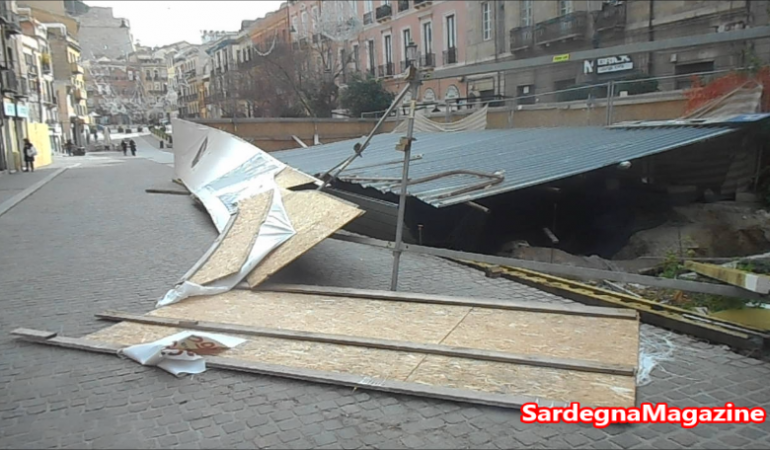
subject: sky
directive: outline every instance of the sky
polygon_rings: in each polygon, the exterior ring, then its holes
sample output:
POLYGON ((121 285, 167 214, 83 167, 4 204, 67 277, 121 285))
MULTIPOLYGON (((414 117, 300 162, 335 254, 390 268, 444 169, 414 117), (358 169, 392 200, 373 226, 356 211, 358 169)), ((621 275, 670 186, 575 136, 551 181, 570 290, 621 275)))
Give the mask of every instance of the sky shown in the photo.
POLYGON ((86 0, 85 3, 90 6, 112 7, 115 17, 129 19, 134 40, 146 46, 160 46, 184 40, 193 43, 200 43, 200 30, 239 31, 242 20, 253 20, 277 9, 282 1, 230 1, 220 0, 198 1, 180 1, 86 0))

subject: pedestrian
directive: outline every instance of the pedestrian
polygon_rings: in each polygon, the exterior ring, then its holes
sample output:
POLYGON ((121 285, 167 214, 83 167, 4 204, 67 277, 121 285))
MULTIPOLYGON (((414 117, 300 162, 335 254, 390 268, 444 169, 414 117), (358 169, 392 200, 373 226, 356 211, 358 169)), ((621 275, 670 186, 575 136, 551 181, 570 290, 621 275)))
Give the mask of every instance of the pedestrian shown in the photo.
POLYGON ((129 143, 130 148, 132 155, 132 156, 136 156, 136 144, 134 140, 132 138, 129 143))
POLYGON ((128 145, 125 139, 123 141, 122 139, 121 145, 122 151, 124 156, 126 156, 127 152, 127 147, 128 145))
POLYGON ((29 140, 25 138, 23 150, 26 172, 34 172, 34 161, 37 154, 37 150, 36 149, 29 140))
POLYGON ((68 140, 65 145, 65 149, 66 153, 68 156, 72 156, 73 155, 74 147, 72 140, 68 140))

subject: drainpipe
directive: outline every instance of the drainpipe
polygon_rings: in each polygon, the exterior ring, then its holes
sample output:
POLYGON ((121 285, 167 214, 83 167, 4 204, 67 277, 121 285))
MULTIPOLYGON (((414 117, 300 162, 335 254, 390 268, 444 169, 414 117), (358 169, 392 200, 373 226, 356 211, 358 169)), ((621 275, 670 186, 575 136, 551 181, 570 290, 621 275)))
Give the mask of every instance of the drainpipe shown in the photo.
MULTIPOLYGON (((649 0, 648 23, 648 41, 651 42, 655 40, 653 23, 654 19, 654 6, 655 0, 649 0)), ((653 52, 648 52, 648 65, 647 69, 648 71, 648 75, 653 76, 654 64, 654 59, 653 52)))

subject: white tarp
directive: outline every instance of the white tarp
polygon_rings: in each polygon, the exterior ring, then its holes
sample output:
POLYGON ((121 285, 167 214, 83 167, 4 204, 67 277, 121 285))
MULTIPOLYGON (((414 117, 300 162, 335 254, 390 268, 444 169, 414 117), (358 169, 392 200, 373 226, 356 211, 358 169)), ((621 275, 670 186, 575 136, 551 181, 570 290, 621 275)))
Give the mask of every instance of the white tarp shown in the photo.
MULTIPOLYGON (((447 132, 470 131, 478 131, 487 129, 487 122, 488 106, 484 106, 466 117, 457 121, 446 123, 436 122, 430 119, 425 111, 419 112, 415 114, 414 132, 447 132)), ((408 125, 408 120, 404 120, 396 126, 392 133, 406 133, 408 125)))
POLYGON ((121 350, 119 354, 146 366, 156 366, 176 376, 184 374, 195 374, 204 372, 206 368, 205 361, 201 354, 228 349, 244 343, 245 339, 225 335, 202 332, 183 331, 151 343, 135 345, 121 350))
POLYGON ((273 250, 290 238, 296 233, 284 208, 280 192, 275 181, 275 175, 285 168, 284 164, 249 143, 222 131, 186 121, 175 120, 173 126, 175 131, 174 164, 175 174, 202 203, 211 216, 216 227, 222 233, 232 214, 236 212, 238 202, 263 192, 273 190, 273 199, 271 207, 245 263, 237 273, 203 286, 187 281, 173 288, 156 305, 163 306, 178 302, 190 296, 203 295, 215 295, 229 291, 241 281, 273 250))

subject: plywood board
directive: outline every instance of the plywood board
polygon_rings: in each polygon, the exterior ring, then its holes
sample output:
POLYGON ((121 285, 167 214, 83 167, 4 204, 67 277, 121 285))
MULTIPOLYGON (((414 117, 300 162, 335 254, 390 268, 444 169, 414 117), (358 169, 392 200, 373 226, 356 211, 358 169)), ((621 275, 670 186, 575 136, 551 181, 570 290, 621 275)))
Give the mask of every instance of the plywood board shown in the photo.
POLYGON ((151 316, 226 323, 262 327, 376 338, 424 343, 440 343, 472 308, 462 306, 434 305, 422 303, 397 302, 287 293, 255 292, 244 290, 234 290, 220 295, 195 297, 152 311, 151 316))
POLYGON ((638 322, 606 318, 518 311, 505 311, 475 307, 442 343, 446 345, 486 349, 533 355, 586 360, 635 366, 638 360, 638 322), (599 336, 611 336, 611 339, 604 339, 599 336))
POLYGON ((284 189, 290 189, 299 186, 311 183, 315 183, 319 180, 287 166, 281 172, 276 175, 275 180, 278 186, 284 189))
MULTIPOLYGON (((427 356, 413 353, 374 349, 365 349, 349 346, 313 343, 247 336, 239 336, 248 340, 245 344, 221 353, 217 356, 240 360, 282 365, 287 367, 366 376, 415 383, 435 387, 445 387, 489 393, 520 395, 563 402, 578 401, 586 405, 630 406, 634 404, 634 377, 581 372, 439 356, 427 356)), ((151 342, 180 331, 182 329, 124 322, 86 336, 87 340, 117 344, 125 346, 151 342)))
POLYGON ((249 286, 253 288, 261 283, 282 268, 357 217, 364 212, 352 204, 319 191, 300 191, 296 192, 283 190, 282 196, 285 209, 296 232, 290 239, 268 255, 249 275, 246 280, 249 286))
POLYGON ((635 377, 571 371, 522 365, 437 356, 428 356, 405 381, 428 385, 495 393, 527 395, 544 399, 568 402, 576 401, 584 405, 599 406, 617 406, 626 407, 635 405, 635 377))
POLYGON ((246 261, 259 234, 259 230, 266 218, 272 203, 274 191, 270 190, 239 202, 237 216, 232 226, 221 241, 219 245, 204 263, 189 280, 195 283, 203 285, 238 272, 246 261))

